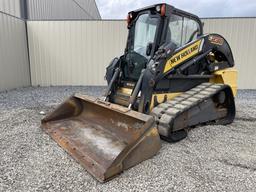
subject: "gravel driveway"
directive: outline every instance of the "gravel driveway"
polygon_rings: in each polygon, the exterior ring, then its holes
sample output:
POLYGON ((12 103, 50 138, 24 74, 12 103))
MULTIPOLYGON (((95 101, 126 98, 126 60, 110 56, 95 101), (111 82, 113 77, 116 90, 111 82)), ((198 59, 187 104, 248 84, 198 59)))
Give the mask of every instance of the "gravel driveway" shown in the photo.
POLYGON ((74 160, 40 129, 40 120, 43 116, 38 113, 42 111, 50 111, 65 98, 76 92, 98 95, 102 92, 103 87, 42 87, 37 88, 24 88, 0 93, 0 191, 165 191, 256 191, 256 91, 240 91, 236 100, 237 108, 237 117, 233 124, 226 126, 205 126, 191 130, 188 137, 179 143, 171 144, 163 142, 162 148, 156 156, 130 169, 111 181, 104 184, 99 183, 92 177, 74 160))

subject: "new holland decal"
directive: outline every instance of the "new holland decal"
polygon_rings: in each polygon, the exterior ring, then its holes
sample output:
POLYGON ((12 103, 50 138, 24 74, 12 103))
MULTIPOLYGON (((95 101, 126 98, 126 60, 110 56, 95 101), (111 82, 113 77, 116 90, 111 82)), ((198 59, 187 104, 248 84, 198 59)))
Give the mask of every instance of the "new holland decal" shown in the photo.
POLYGON ((200 50, 200 47, 202 40, 199 40, 197 41, 191 45, 185 48, 174 55, 166 62, 164 70, 164 73, 168 72, 171 69, 177 65, 190 58, 197 54, 200 50))

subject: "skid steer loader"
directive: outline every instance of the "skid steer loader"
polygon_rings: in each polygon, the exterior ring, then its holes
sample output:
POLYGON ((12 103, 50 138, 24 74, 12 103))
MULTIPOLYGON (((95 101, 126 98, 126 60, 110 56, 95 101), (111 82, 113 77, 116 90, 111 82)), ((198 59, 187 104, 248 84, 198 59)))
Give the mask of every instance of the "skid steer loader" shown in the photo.
POLYGON ((213 124, 230 124, 235 118, 235 106, 234 99, 237 89, 236 82, 237 71, 233 69, 234 61, 229 44, 220 34, 203 34, 203 24, 197 16, 175 8, 167 4, 158 4, 141 9, 129 12, 127 19, 129 33, 124 55, 118 58, 114 58, 106 70, 106 78, 108 85, 103 98, 96 98, 79 94, 75 94, 62 104, 52 113, 45 117, 42 121, 42 127, 57 143, 86 168, 86 170, 102 182, 109 180, 123 171, 155 155, 159 150, 161 146, 160 138, 169 142, 175 142, 185 138, 189 129, 198 125, 213 124))

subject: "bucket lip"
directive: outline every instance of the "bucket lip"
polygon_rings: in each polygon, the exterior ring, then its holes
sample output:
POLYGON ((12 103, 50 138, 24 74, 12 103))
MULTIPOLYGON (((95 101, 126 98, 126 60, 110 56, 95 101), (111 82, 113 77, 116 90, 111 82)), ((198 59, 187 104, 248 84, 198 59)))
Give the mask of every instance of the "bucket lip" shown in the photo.
POLYGON ((91 96, 79 93, 75 93, 72 97, 74 97, 80 99, 86 100, 86 101, 94 104, 96 103, 101 106, 108 109, 111 109, 117 112, 122 113, 129 116, 134 118, 135 117, 140 120, 145 122, 150 120, 152 119, 153 121, 153 117, 150 115, 149 115, 142 113, 129 109, 126 107, 116 104, 101 100, 102 99, 91 96))
MULTIPOLYGON (((92 158, 89 157, 91 156, 86 155, 86 158, 84 157, 81 158, 79 155, 79 150, 74 151, 73 149, 72 151, 72 145, 66 146, 62 145, 65 141, 65 137, 60 139, 60 136, 55 134, 51 131, 48 130, 49 126, 48 128, 49 125, 45 124, 41 124, 40 128, 48 134, 61 148, 62 149, 78 162, 83 168, 97 180, 102 183, 104 183, 106 180, 105 173, 108 168, 105 168, 100 165, 99 162, 98 162, 92 158), (89 162, 93 162, 93 163, 95 167, 94 169, 90 168, 86 162, 85 164, 85 159, 89 162), (98 171, 95 171, 96 170, 98 171)), ((85 155, 84 153, 83 155, 85 155)), ((70 144, 70 141, 69 142, 70 144)))

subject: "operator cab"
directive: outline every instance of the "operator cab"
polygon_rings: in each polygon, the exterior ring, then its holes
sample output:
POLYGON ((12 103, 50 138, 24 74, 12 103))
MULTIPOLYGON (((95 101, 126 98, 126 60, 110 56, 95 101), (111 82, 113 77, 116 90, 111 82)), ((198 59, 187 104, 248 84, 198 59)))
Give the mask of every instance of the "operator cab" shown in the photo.
POLYGON ((142 69, 146 68, 148 63, 153 57, 158 48, 164 44, 171 44, 176 49, 196 39, 203 33, 202 28, 202 24, 200 20, 197 16, 191 14, 177 9, 172 6, 165 4, 160 4, 152 6, 146 8, 130 12, 127 18, 128 27, 129 31, 127 44, 125 52, 121 59, 121 66, 123 73, 123 79, 127 81, 133 81, 135 82, 139 79, 142 69))

